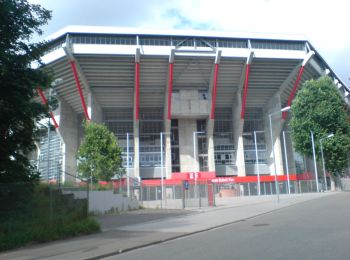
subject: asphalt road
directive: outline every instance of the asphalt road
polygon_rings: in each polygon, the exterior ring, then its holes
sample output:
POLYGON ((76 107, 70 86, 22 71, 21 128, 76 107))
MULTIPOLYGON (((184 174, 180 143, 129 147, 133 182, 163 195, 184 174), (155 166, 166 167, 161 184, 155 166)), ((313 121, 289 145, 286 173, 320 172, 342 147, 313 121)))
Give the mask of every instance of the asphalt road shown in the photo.
POLYGON ((105 259, 141 259, 145 260, 150 259, 217 259, 267 259, 271 260, 278 259, 288 260, 303 259, 350 259, 350 192, 308 201, 270 213, 213 230, 166 242, 113 256, 105 259))

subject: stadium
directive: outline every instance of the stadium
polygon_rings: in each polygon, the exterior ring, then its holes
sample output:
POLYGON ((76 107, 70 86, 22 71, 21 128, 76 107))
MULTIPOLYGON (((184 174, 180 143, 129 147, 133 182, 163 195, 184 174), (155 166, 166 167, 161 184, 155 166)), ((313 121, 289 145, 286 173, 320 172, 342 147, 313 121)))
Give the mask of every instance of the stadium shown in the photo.
POLYGON ((44 103, 54 95, 59 101, 59 107, 51 113, 51 123, 57 128, 46 135, 38 145, 38 167, 43 179, 63 182, 74 179, 77 173, 76 153, 83 138, 82 123, 84 119, 106 124, 117 137, 119 144, 123 149, 123 164, 129 176, 137 180, 155 182, 163 177, 167 180, 214 178, 218 183, 234 179, 238 182, 256 182, 259 175, 259 181, 272 182, 275 175, 280 181, 295 180, 300 176, 305 176, 314 171, 312 160, 294 152, 288 128, 288 109, 299 87, 307 80, 327 75, 333 79, 346 104, 350 107, 349 89, 304 36, 292 35, 217 32, 209 31, 154 30, 123 28, 80 26, 69 26, 48 37, 50 49, 42 58, 46 68, 52 70, 57 83, 50 91, 38 92, 44 103))

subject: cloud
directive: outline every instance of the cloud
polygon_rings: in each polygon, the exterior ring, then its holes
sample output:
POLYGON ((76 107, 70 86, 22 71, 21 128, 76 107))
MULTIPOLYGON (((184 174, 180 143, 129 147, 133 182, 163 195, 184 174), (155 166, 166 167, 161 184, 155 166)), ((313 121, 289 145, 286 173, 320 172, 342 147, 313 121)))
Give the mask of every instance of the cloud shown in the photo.
POLYGON ((50 34, 68 25, 91 25, 114 26, 124 26, 148 28, 163 28, 190 29, 271 33, 296 34, 304 34, 341 77, 346 81, 350 76, 350 64, 345 57, 349 57, 350 41, 350 35, 347 29, 349 11, 347 1, 339 0, 250 0, 161 0, 101 0, 97 1, 75 0, 62 0, 58 1, 46 0, 30 0, 53 10, 53 18, 49 25, 43 28, 46 34, 50 34))
POLYGON ((204 30, 213 29, 209 23, 194 21, 182 15, 180 10, 178 9, 169 9, 171 10, 167 10, 164 16, 164 19, 170 18, 174 18, 174 23, 172 27, 176 29, 187 29, 204 30))

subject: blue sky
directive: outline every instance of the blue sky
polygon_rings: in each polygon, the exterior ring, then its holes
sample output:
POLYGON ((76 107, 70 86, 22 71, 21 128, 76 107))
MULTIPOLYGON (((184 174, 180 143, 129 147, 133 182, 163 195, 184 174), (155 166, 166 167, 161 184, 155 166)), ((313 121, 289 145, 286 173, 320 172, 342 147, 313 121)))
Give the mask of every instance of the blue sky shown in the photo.
POLYGON ((53 11, 53 17, 49 24, 43 28, 45 37, 68 25, 92 25, 130 27, 173 29, 192 29, 240 32, 277 33, 288 34, 304 34, 317 50, 346 84, 350 87, 350 34, 348 29, 349 19, 349 6, 346 0, 243 0, 113 0, 28 0, 33 3, 38 3, 48 9, 53 11))

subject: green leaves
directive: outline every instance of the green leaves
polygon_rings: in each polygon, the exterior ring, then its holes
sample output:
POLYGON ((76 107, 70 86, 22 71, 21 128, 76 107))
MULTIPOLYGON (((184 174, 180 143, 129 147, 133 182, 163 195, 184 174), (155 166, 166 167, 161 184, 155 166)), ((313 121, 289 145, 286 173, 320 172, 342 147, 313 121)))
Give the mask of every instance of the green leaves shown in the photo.
POLYGON ((35 175, 31 169, 26 155, 34 148, 34 134, 37 129, 35 122, 44 116, 47 112, 47 108, 38 103, 34 99, 36 92, 36 88, 39 86, 44 89, 50 85, 51 80, 49 74, 42 69, 32 69, 30 66, 32 62, 40 62, 40 58, 43 54, 46 47, 45 42, 37 43, 29 43, 30 38, 36 33, 41 33, 40 26, 44 25, 51 17, 50 11, 45 10, 38 5, 31 5, 25 0, 0 0, 0 112, 0 182, 31 181, 35 175))
POLYGON ((83 143, 80 147, 78 153, 78 161, 79 159, 78 172, 84 177, 89 179, 91 175, 95 183, 98 180, 109 181, 115 174, 119 174, 122 163, 121 155, 122 151, 118 145, 117 140, 113 133, 109 131, 105 125, 93 123, 94 122, 84 122, 85 137, 83 143))
POLYGON ((292 117, 289 125, 292 131, 292 136, 294 147, 300 153, 310 156, 312 155, 310 131, 314 132, 316 151, 320 161, 320 139, 325 137, 332 133, 334 134, 334 137, 326 139, 322 142, 326 166, 327 170, 331 172, 334 176, 341 174, 342 170, 347 167, 350 148, 350 126, 345 108, 345 105, 330 77, 323 77, 317 80, 311 80, 304 83, 302 89, 298 92, 296 97, 292 104, 292 117))

